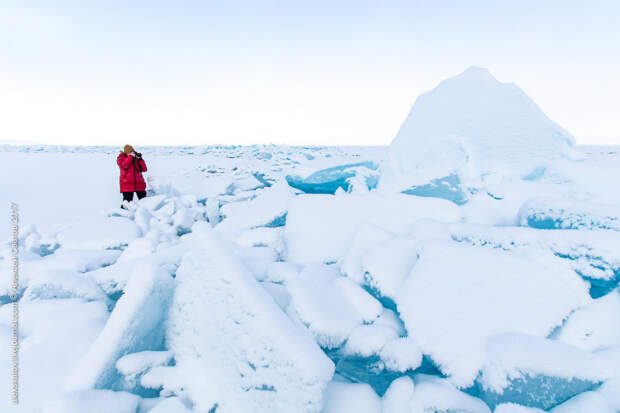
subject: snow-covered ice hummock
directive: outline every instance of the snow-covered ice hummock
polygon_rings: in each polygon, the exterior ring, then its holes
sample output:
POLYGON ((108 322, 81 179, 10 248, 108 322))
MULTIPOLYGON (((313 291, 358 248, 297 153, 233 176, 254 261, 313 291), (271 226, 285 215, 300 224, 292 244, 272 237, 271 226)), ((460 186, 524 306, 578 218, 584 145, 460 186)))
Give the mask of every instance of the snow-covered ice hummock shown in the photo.
POLYGON ((573 137, 561 127, 547 118, 537 105, 516 85, 497 81, 487 69, 472 67, 461 74, 443 81, 434 89, 419 96, 388 150, 387 162, 382 168, 380 187, 410 193, 415 195, 440 197, 459 203, 466 202, 468 196, 467 189, 480 186, 482 177, 489 174, 501 174, 518 170, 520 174, 546 163, 551 159, 575 157, 573 137))
POLYGON ((543 231, 527 227, 492 227, 476 225, 453 225, 447 230, 453 240, 468 244, 490 248, 497 248, 509 251, 525 248, 534 248, 547 251, 552 254, 563 259, 574 271, 590 284, 590 294, 594 299, 603 296, 617 287, 620 281, 620 232, 600 229, 572 229, 548 229, 543 231))
POLYGON ((462 388, 471 387, 486 358, 485 351, 486 341, 494 335, 511 331, 546 337, 575 309, 589 302, 586 283, 569 268, 562 266, 558 258, 535 251, 506 252, 501 250, 471 247, 443 241, 430 241, 419 251, 420 257, 396 297, 396 304, 408 333, 414 336, 424 354, 429 355, 451 382, 462 388))
POLYGON ((80 298, 86 301, 100 301, 109 305, 109 299, 99 285, 91 278, 72 271, 61 271, 57 270, 42 273, 31 280, 23 295, 23 301, 31 301, 45 299, 71 298, 76 297, 80 298))
MULTIPOLYGON (((163 367, 160 386, 166 391, 182 395, 193 402, 197 411, 208 411, 216 406, 218 412, 259 411, 282 412, 317 412, 321 410, 323 391, 333 374, 334 366, 308 333, 289 319, 238 258, 230 251, 207 222, 194 225, 193 234, 201 248, 187 253, 176 273, 177 285, 170 313, 167 342, 176 362, 175 367, 163 367)), ((153 387, 159 387, 151 380, 153 387)))
MULTIPOLYGON (((56 396, 63 392, 63 382, 81 356, 85 354, 104 326, 109 315, 106 305, 98 301, 85 301, 80 298, 58 298, 52 299, 19 300, 19 343, 20 347, 19 358, 19 388, 20 404, 16 410, 9 397, 5 397, 0 400, 0 412, 39 412, 43 404, 52 397, 56 396)), ((0 306, 0 340, 8 346, 11 339, 10 327, 13 314, 11 305, 0 306)), ((4 351, 5 356, 0 356, 0 370, 10 372, 12 368, 9 351, 4 351)), ((11 375, 5 374, 0 377, 0 387, 11 389, 11 375)), ((81 410, 57 409, 49 412, 76 412, 81 410)), ((137 395, 132 399, 139 399, 137 395)), ((125 412, 119 408, 118 412, 125 412)))
POLYGON ((278 183, 274 185, 260 190, 254 198, 247 200, 225 204, 220 209, 220 213, 224 219, 216 227, 218 231, 223 233, 229 237, 234 237, 240 235, 243 230, 250 230, 258 228, 274 228, 282 226, 286 223, 288 207, 290 201, 295 195, 295 191, 284 183, 278 183))
POLYGON ((583 392, 594 389, 609 377, 611 370, 595 355, 553 340, 522 334, 508 333, 495 336, 488 341, 487 359, 482 370, 477 383, 482 398, 491 408, 500 403, 512 402, 525 406, 541 408, 547 410, 583 392))
POLYGON ((462 218, 461 211, 455 204, 442 199, 411 196, 402 194, 380 195, 372 193, 365 195, 351 194, 329 195, 299 195, 290 202, 284 236, 287 246, 288 260, 301 264, 338 262, 343 259, 352 242, 358 227, 364 223, 371 224, 395 234, 405 233, 418 220, 427 218, 445 222, 457 222, 462 218))
MULTIPOLYGON (((91 289, 88 294, 94 293, 86 280, 80 287, 71 280, 72 276, 65 277, 61 275, 55 278, 54 274, 71 274, 79 276, 78 274, 97 269, 104 266, 108 266, 116 261, 121 253, 121 250, 108 250, 72 249, 60 247, 51 254, 41 257, 36 255, 27 259, 20 259, 19 294, 24 293, 30 282, 38 278, 35 283, 39 285, 31 290, 29 296, 33 297, 39 294, 45 295, 64 294, 75 296, 79 295, 76 289, 86 288, 91 289), (64 293, 59 290, 64 288, 64 293), (74 290, 70 294, 68 290, 74 290), (51 291, 56 288, 56 292, 51 291)), ((8 301, 8 296, 11 286, 11 277, 0 277, 0 305, 8 301)), ((9 260, 0 260, 0 268, 3 274, 9 274, 9 260)))
POLYGON ((288 288, 291 295, 290 313, 304 324, 322 347, 330 349, 339 347, 357 326, 374 321, 380 316, 382 308, 380 303, 357 284, 345 277, 340 277, 338 271, 334 267, 318 264, 306 266, 297 278, 289 283, 288 288))
POLYGON ((157 351, 149 350, 126 354, 118 359, 115 364, 116 370, 124 376, 124 380, 123 387, 130 389, 139 389, 141 378, 146 374, 158 367, 162 366, 166 366, 170 364, 172 360, 172 352, 161 350, 157 351))
POLYGON ((60 232, 57 237, 60 245, 66 248, 83 249, 120 249, 128 245, 128 243, 140 235, 140 229, 133 221, 119 217, 108 217, 95 221, 80 222, 73 224, 68 228, 60 232))
POLYGON ((554 334, 554 338, 560 341, 582 349, 588 351, 597 351, 615 347, 620 348, 620 290, 617 289, 604 296, 595 300, 589 304, 576 310, 566 321, 558 332, 554 334))
POLYGON ((409 376, 404 376, 394 380, 383 397, 383 413, 414 413, 437 412, 482 413, 491 413, 490 409, 484 402, 461 391, 446 380, 433 376, 422 374, 415 374, 412 380, 409 376))
POLYGON ((158 266, 146 264, 142 267, 136 269, 126 285, 124 293, 118 301, 105 326, 89 350, 80 360, 65 384, 66 390, 71 391, 83 390, 91 388, 108 388, 115 389, 120 386, 120 376, 115 366, 118 359, 127 354, 147 350, 162 350, 164 337, 166 314, 173 290, 173 281, 170 273, 158 266))

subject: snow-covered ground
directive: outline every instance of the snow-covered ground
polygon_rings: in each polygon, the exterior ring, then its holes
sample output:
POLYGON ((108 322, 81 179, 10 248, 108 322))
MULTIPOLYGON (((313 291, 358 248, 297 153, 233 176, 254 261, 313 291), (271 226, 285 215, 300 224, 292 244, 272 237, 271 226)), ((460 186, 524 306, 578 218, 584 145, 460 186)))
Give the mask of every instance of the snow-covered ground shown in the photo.
MULTIPOLYGON (((499 95, 516 93, 520 100, 505 109, 534 111, 515 118, 536 123, 533 131, 546 137, 541 152, 528 141, 492 146, 489 137, 508 140, 520 131, 513 123, 466 124, 454 114, 437 134, 461 131, 472 137, 440 139, 440 149, 416 145, 416 140, 434 131, 431 124, 404 127, 392 147, 348 147, 220 146, 139 148, 147 163, 148 198, 132 203, 128 211, 119 208, 117 147, 0 146, 0 196, 6 224, 1 227, 0 334, 7 343, 11 333, 8 202, 18 202, 21 214, 20 251, 20 406, 11 406, 8 396, 0 401, 2 412, 327 412, 409 413, 428 412, 620 412, 620 223, 620 147, 575 147, 564 133, 513 87, 498 86, 476 69, 434 91, 431 97, 440 103, 446 86, 450 95, 472 82, 500 88, 499 95), (490 154, 511 156, 498 167, 481 158, 490 154), (516 144, 530 147, 509 153, 516 144)), ((0 351, 0 388, 10 391, 10 353, 0 351)), ((498 93, 484 91, 483 107, 498 93)), ((499 108, 494 108, 499 120, 510 118, 499 108)))
MULTIPOLYGON (((614 409, 620 409, 620 298, 620 233, 617 225, 620 209, 607 202, 609 214, 601 216, 594 197, 588 204, 570 203, 584 217, 582 229, 537 229, 522 219, 530 195, 546 194, 546 212, 569 191, 614 192, 598 179, 588 182, 582 171, 620 176, 620 147, 578 147, 585 157, 572 168, 562 164, 538 179, 498 185, 460 206, 440 198, 382 194, 378 189, 322 194, 304 194, 286 184, 286 175, 306 176, 317 170, 363 161, 382 162, 387 148, 206 147, 184 148, 141 148, 148 165, 149 196, 128 213, 120 212, 115 148, 3 146, 0 161, 6 168, 0 182, 2 203, 18 202, 21 213, 21 409, 25 412, 87 411, 83 404, 102 403, 101 411, 174 411, 208 411, 216 404, 221 411, 298 411, 335 411, 358 402, 368 412, 417 411, 414 406, 484 411, 502 402, 520 402, 533 407, 546 396, 554 405, 584 391, 593 392, 614 409), (514 397, 524 386, 531 398, 514 397), (537 394, 540 382, 549 383, 543 394, 537 394), (614 225, 598 227, 603 217, 614 225)), ((10 324, 9 305, 0 306, 0 333, 8 340, 10 324)), ((553 217, 560 222, 574 211, 563 206, 553 217)), ((2 276, 2 303, 8 302, 8 276, 2 276)), ((8 246, 5 242, 2 259, 3 273, 8 275, 8 246)), ((7 350, 0 357, 5 372, 9 359, 7 350)), ((3 235, 7 240, 9 227, 7 211, 3 235)), ((0 380, 9 389, 9 375, 0 380)))

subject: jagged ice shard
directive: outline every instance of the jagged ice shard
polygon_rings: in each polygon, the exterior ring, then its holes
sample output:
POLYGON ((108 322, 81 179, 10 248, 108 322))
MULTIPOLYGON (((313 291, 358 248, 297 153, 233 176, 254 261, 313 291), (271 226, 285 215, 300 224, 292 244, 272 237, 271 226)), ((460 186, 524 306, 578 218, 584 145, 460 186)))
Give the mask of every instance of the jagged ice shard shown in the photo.
POLYGON ((235 255, 228 250, 222 240, 206 222, 194 226, 193 232, 202 248, 186 253, 176 274, 177 285, 171 308, 167 340, 176 362, 175 370, 180 382, 171 385, 194 402, 196 411, 239 412, 243 411, 298 412, 320 412, 324 388, 333 375, 334 366, 308 333, 288 318, 235 255))

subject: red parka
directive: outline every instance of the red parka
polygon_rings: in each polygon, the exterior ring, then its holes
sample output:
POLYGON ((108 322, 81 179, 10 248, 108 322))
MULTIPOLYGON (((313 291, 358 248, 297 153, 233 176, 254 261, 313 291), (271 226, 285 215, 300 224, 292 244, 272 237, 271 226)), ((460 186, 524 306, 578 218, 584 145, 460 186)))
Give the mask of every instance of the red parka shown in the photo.
POLYGON ((147 171, 146 162, 142 159, 139 160, 132 156, 124 153, 120 153, 117 158, 117 163, 120 169, 120 192, 146 191, 146 183, 141 173, 147 171))

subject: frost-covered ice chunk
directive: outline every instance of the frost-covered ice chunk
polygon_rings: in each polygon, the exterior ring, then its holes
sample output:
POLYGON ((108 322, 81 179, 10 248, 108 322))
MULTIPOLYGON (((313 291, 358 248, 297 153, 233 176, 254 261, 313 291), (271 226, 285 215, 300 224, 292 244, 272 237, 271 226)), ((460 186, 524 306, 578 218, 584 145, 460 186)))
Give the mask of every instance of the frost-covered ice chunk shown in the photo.
POLYGON ((265 187, 265 183, 258 180, 256 176, 252 174, 247 174, 240 177, 236 177, 231 185, 226 189, 227 193, 234 194, 245 191, 249 191, 265 187))
POLYGON ((362 268, 362 260, 366 254, 370 253, 379 245, 393 238, 394 235, 377 226, 363 223, 357 229, 351 244, 343 260, 341 271, 350 278, 359 283, 363 281, 364 276, 362 268))
POLYGON ((342 350, 343 354, 348 357, 354 356, 361 357, 369 357, 378 353, 389 341, 397 339, 398 335, 396 331, 388 326, 377 324, 370 324, 356 327, 351 333, 346 342, 342 350))
POLYGON ((398 336, 401 337, 406 335, 406 331, 402 322, 399 318, 394 311, 384 308, 379 318, 374 321, 374 324, 382 325, 387 326, 391 328, 396 331, 398 336))
POLYGON ((502 164, 527 163, 561 157, 570 153, 574 140, 570 134, 549 119, 523 91, 513 84, 498 82, 485 68, 471 67, 458 76, 443 81, 434 89, 419 96, 389 149, 389 164, 395 173, 403 174, 421 167, 458 159, 458 150, 451 152, 446 149, 432 152, 438 141, 450 136, 462 137, 464 141, 465 155, 483 171, 502 164))
POLYGON ((257 228, 249 229, 242 232, 234 241, 239 245, 246 248, 253 247, 263 247, 267 246, 273 248, 278 254, 282 254, 285 250, 285 246, 283 240, 283 227, 259 227, 257 228))
POLYGON ((518 225, 518 214, 521 207, 529 199, 539 197, 571 198, 582 190, 563 180, 556 182, 550 179, 534 181, 524 180, 513 175, 515 171, 510 170, 502 172, 493 172, 483 176, 483 182, 476 192, 470 195, 467 203, 462 206, 465 217, 465 221, 474 224, 510 226, 518 225))
POLYGON ((546 337, 572 310, 589 302, 586 285, 574 272, 557 264, 558 259, 532 251, 519 253, 460 245, 453 242, 429 242, 424 248, 419 259, 395 300, 409 335, 414 336, 424 354, 428 354, 444 373, 450 376, 450 380, 458 386, 468 387, 472 384, 485 359, 485 345, 488 338, 501 332, 516 331, 546 337))
POLYGON ((182 402, 178 397, 171 397, 165 399, 159 403, 153 408, 148 411, 148 413, 192 413, 182 402))
POLYGON ((211 197, 207 199, 205 206, 206 210, 206 215, 208 220, 212 225, 216 225, 220 222, 222 218, 220 210, 220 200, 216 198, 211 197))
POLYGON ((40 234, 36 227, 30 225, 20 230, 20 234, 18 240, 21 249, 30 251, 40 256, 45 256, 53 253, 59 246, 55 237, 55 235, 49 234, 40 234))
POLYGON ((460 179, 457 173, 453 172, 447 176, 433 179, 428 182, 421 185, 414 185, 400 192, 406 194, 427 197, 433 197, 445 199, 453 202, 458 205, 462 205, 467 202, 469 196, 462 186, 460 179))
POLYGON ((352 331, 345 344, 340 350, 342 356, 356 358, 366 358, 379 355, 388 344, 396 340, 405 333, 402 323, 391 310, 384 309, 378 319, 374 314, 368 319, 374 321, 370 324, 365 324, 358 326, 352 331))
POLYGON ((379 245, 374 249, 368 252, 362 259, 361 267, 364 274, 364 283, 383 298, 387 298, 394 300, 407 276, 409 275, 418 258, 418 249, 419 239, 411 237, 398 237, 379 245))
MULTIPOLYGON (((39 257, 35 260, 20 260, 20 272, 19 283, 20 289, 27 287, 31 279, 48 273, 57 272, 76 272, 81 273, 89 271, 112 264, 118 259, 121 251, 115 250, 86 250, 66 249, 61 247, 52 254, 39 259, 39 257)), ((10 277, 0 277, 0 298, 4 295, 8 295, 10 290, 10 277)), ((0 267, 7 275, 9 272, 9 260, 0 260, 0 267)))
POLYGON ((269 281, 277 283, 287 283, 296 278, 299 274, 301 270, 300 266, 289 262, 283 261, 277 261, 269 264, 266 270, 265 277, 269 281))
POLYGON ((65 393, 48 402, 43 409, 43 413, 82 413, 86 412, 93 413, 135 413, 140 403, 140 397, 131 393, 106 390, 96 390, 89 389, 78 391, 65 393))
POLYGON ((147 371, 155 367, 168 364, 172 359, 172 353, 168 351, 143 351, 135 353, 131 353, 123 356, 117 360, 115 366, 118 371, 125 376, 129 383, 135 384, 136 379, 147 371))
POLYGON ((193 211, 187 208, 182 208, 175 213, 172 217, 172 224, 176 229, 178 235, 182 235, 191 231, 192 226, 194 222, 195 215, 193 211))
POLYGON ((88 277, 96 281, 99 286, 109 295, 121 293, 125 288, 125 286, 135 269, 143 265, 148 260, 144 259, 132 259, 94 270, 88 273, 88 277))
POLYGON ((572 398, 558 406, 550 410, 553 413, 579 413, 583 412, 592 413, 616 413, 618 412, 609 402, 605 397, 596 392, 589 391, 580 394, 572 398))
POLYGON ((554 337, 560 341, 588 351, 595 351, 613 347, 620 347, 620 290, 616 289, 610 293, 575 311, 568 319, 559 331, 554 337))
POLYGON ((75 297, 83 299, 87 301, 101 301, 107 304, 110 301, 103 291, 94 280, 85 275, 69 271, 51 271, 42 274, 31 280, 28 287, 24 292, 23 299, 29 301, 40 299, 69 298, 75 297))
POLYGON ((414 384, 412 379, 408 376, 403 376, 393 381, 385 393, 382 398, 382 413, 412 413, 409 404, 414 392, 414 384))
POLYGON ((503 403, 496 406, 493 413, 544 413, 544 411, 540 409, 532 407, 528 407, 513 403, 503 403))
POLYGON ((397 235, 406 233, 417 220, 427 218, 445 222, 455 222, 461 220, 461 212, 455 204, 441 199, 416 197, 402 194, 386 195, 381 196, 372 194, 366 195, 343 194, 338 196, 326 195, 299 195, 290 202, 285 231, 285 239, 288 249, 288 259, 296 263, 305 264, 316 262, 327 262, 342 261, 351 244, 357 228, 363 223, 372 224, 397 235))
MULTIPOLYGON (((140 385, 145 389, 150 389, 158 391, 160 395, 168 395, 172 394, 183 393, 185 379, 181 376, 185 374, 189 373, 189 369, 180 370, 172 366, 155 366, 140 376, 139 381, 140 385)), ((199 366, 193 366, 194 369, 192 374, 196 375, 196 383, 200 383, 202 374, 199 370, 199 366)))
POLYGON ((130 241, 140 236, 140 229, 133 221, 125 218, 117 217, 109 217, 97 221, 91 220, 84 222, 75 223, 68 228, 60 232, 57 236, 58 241, 64 248, 85 249, 117 249, 122 248, 128 245, 130 241))
POLYGON ((522 205, 518 213, 518 217, 520 225, 543 229, 594 229, 596 228, 620 231, 620 205, 605 205, 581 201, 551 198, 532 198, 522 205))
POLYGON ((207 223, 195 224, 193 234, 202 248, 187 253, 176 273, 177 286, 170 314, 167 342, 175 357, 176 366, 168 369, 162 380, 168 381, 163 388, 182 394, 191 400, 199 411, 207 411, 217 404, 217 410, 222 412, 267 410, 274 412, 318 412, 321 407, 323 390, 333 374, 334 366, 308 334, 285 315, 242 263, 225 245, 207 223))
MULTIPOLYGON (((20 352, 19 357, 19 391, 20 401, 18 412, 40 412, 45 401, 63 392, 62 384, 81 356, 85 354, 104 326, 109 314, 105 304, 98 301, 85 302, 81 299, 70 298, 68 299, 51 299, 31 301, 20 300, 19 313, 20 352)), ((12 315, 12 304, 0 306, 0 341, 9 345, 12 315)), ((10 351, 5 351, 0 354, 0 371, 10 372, 12 364, 10 351)), ((0 412, 12 412, 15 407, 9 397, 0 398, 0 412)), ((11 374, 2 374, 0 378, 0 387, 11 389, 11 374)))
POLYGON ((152 212, 163 206, 165 200, 168 195, 162 194, 160 195, 148 196, 137 201, 138 205, 146 209, 147 210, 152 212))
POLYGON ((118 258, 121 252, 117 250, 89 250, 71 249, 60 247, 55 253, 37 261, 29 261, 24 263, 22 269, 23 275, 30 276, 53 270, 63 270, 79 272, 83 273, 113 264, 118 258))
POLYGON ((230 245, 234 253, 240 258, 251 273, 258 279, 264 279, 268 267, 274 262, 278 261, 278 253, 273 248, 265 246, 249 247, 250 248, 237 247, 233 245, 230 245))
POLYGON ((354 282, 347 278, 339 277, 332 282, 342 293, 347 301, 351 303, 358 313, 361 315, 362 319, 365 323, 369 323, 378 319, 378 317, 382 314, 383 308, 379 302, 366 291, 354 282))
POLYGON ((178 209, 173 199, 169 198, 164 201, 162 206, 153 212, 153 215, 163 222, 167 223, 171 223, 171 218, 178 209))
POLYGON ((410 370, 414 370, 422 364, 423 355, 416 341, 411 337, 401 337, 387 342, 381 349, 379 355, 385 366, 385 368, 392 371, 403 372, 410 370))
POLYGON ((489 227, 477 225, 467 225, 459 224, 449 226, 447 230, 455 241, 473 245, 506 250, 515 250, 529 247, 548 251, 558 257, 565 259, 567 264, 579 275, 590 283, 590 293, 592 297, 596 298, 606 294, 617 286, 620 281, 620 249, 616 246, 620 245, 620 233, 613 231, 597 229, 593 230, 541 230, 525 227, 489 227))
POLYGON ((415 413, 434 412, 487 413, 492 413, 487 405, 479 399, 473 397, 459 390, 446 380, 427 376, 417 375, 414 379, 415 384, 413 394, 410 400, 410 411, 415 413))
POLYGON ((325 392, 325 402, 322 413, 341 413, 345 412, 368 413, 382 413, 382 407, 381 400, 372 388, 368 384, 362 383, 350 383, 334 381, 329 383, 325 392))
POLYGON ((147 233, 144 237, 137 238, 130 242, 119 257, 117 263, 129 261, 133 259, 145 257, 155 252, 160 239, 159 240, 161 232, 157 229, 154 228, 147 233))
POLYGON ((338 358, 338 351, 336 355, 337 362, 336 367, 336 373, 349 381, 356 383, 365 383, 371 386, 374 391, 380 396, 384 395, 388 388, 391 382, 403 374, 386 369, 384 364, 377 356, 365 357, 354 357, 338 358))
POLYGON ((194 247, 188 239, 187 242, 182 242, 171 245, 165 245, 159 244, 157 251, 152 254, 136 257, 129 258, 125 261, 101 268, 89 272, 88 276, 95 280, 107 294, 111 295, 119 293, 124 290, 129 279, 134 272, 145 266, 152 265, 164 268, 172 274, 177 268, 183 255, 188 249, 194 247))
POLYGON ((66 390, 78 390, 92 388, 112 388, 119 377, 115 369, 115 363, 123 355, 144 350, 157 350, 163 345, 164 331, 163 324, 166 319, 168 306, 173 292, 174 285, 170 274, 163 269, 152 264, 147 264, 136 269, 128 282, 123 295, 118 301, 103 330, 86 355, 82 358, 65 384, 66 390))
POLYGON ((321 346, 328 348, 337 348, 345 341, 355 327, 361 325, 365 320, 369 322, 374 318, 378 317, 381 311, 381 305, 371 296, 361 288, 348 279, 340 276, 337 270, 331 267, 322 265, 311 265, 304 268, 298 277, 287 285, 291 296, 290 311, 306 326, 321 346))
POLYGON ((264 226, 282 226, 286 220, 286 215, 289 202, 294 197, 295 193, 293 189, 282 183, 262 190, 256 198, 250 200, 230 203, 221 207, 220 211, 226 217, 217 226, 217 231, 226 234, 236 234, 245 229, 249 229, 264 226))
MULTIPOLYGON (((88 322, 92 323, 92 330, 98 333, 101 329, 109 314, 105 305, 100 302, 86 302, 81 299, 75 298, 62 298, 64 299, 46 300, 24 301, 20 307, 19 331, 21 339, 26 339, 33 334, 41 336, 53 332, 53 329, 61 328, 57 324, 64 321, 62 317, 65 317, 74 324, 83 326, 88 322)), ((4 324, 9 326, 12 318, 12 307, 11 304, 0 306, 0 325, 4 324)), ((67 325, 62 327, 69 329, 74 326, 67 325)), ((67 332, 67 334, 73 334, 73 332, 67 332)))
POLYGON ((609 370, 597 356, 556 341, 523 334, 507 333, 498 335, 489 340, 487 358, 478 381, 478 385, 482 399, 491 406, 506 402, 511 402, 531 407, 536 407, 547 410, 582 392, 592 389, 609 377, 609 370))
POLYGON ((379 179, 377 171, 378 165, 370 161, 356 163, 336 166, 317 171, 304 178, 298 175, 287 175, 286 180, 290 186, 310 194, 334 194, 339 187, 348 192, 351 190, 351 182, 359 176, 367 190, 375 188, 379 179))

